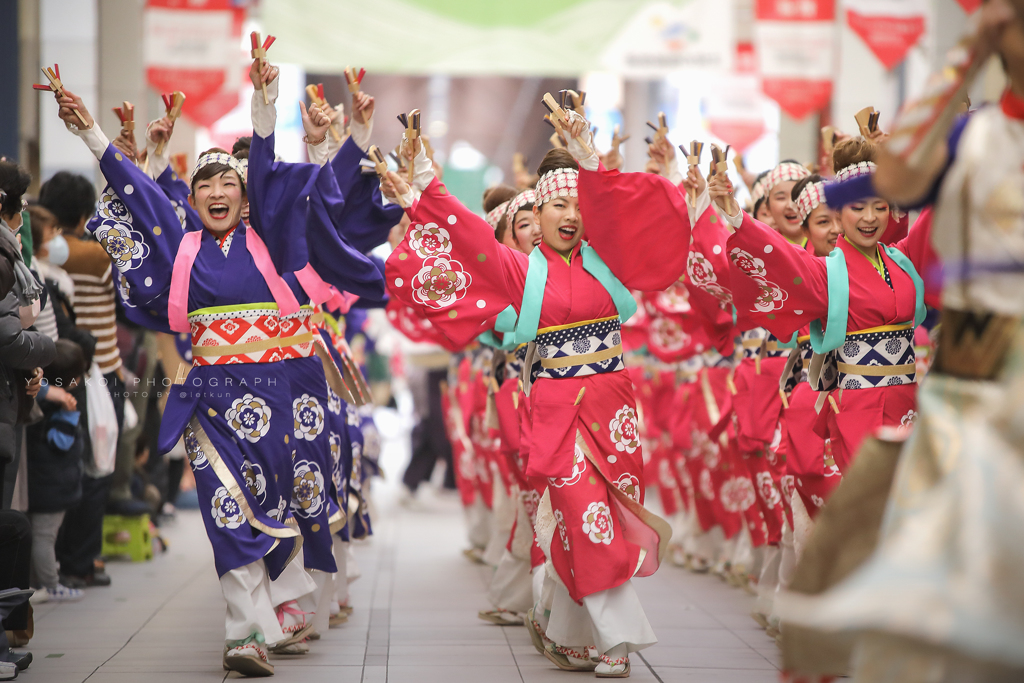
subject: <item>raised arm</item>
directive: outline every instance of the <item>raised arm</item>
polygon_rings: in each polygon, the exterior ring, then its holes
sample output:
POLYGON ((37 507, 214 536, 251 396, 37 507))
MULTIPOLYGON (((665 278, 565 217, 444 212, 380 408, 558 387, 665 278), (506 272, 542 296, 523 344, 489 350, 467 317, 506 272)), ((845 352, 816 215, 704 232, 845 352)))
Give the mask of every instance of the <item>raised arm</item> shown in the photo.
POLYGON ((100 162, 100 168, 108 183, 100 201, 97 213, 87 226, 107 252, 120 275, 117 283, 126 306, 142 309, 144 313, 132 318, 152 329, 167 331, 167 301, 175 257, 184 231, 172 204, 153 180, 113 146, 95 123, 81 99, 65 89, 66 96, 57 100, 60 105, 59 115, 68 125, 69 129, 84 141, 100 162), (75 113, 81 112, 87 124, 83 128, 75 113))
MULTIPOLYGON (((464 345, 479 334, 484 323, 512 304, 518 309, 522 300, 527 257, 498 243, 490 226, 451 195, 436 177, 425 188, 419 200, 407 212, 412 221, 408 233, 386 262, 386 277, 388 289, 392 296, 418 311, 458 346, 464 345)), ((399 195, 412 198, 412 190, 394 173, 388 175, 399 195)))

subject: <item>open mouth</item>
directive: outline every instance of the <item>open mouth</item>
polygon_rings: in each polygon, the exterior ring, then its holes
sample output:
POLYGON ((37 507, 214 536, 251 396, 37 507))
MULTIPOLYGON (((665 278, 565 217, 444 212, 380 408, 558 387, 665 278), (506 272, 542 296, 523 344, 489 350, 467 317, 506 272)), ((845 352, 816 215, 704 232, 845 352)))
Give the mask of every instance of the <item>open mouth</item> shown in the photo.
POLYGON ((575 238, 578 229, 574 227, 568 226, 561 226, 558 230, 559 235, 562 239, 566 241, 570 241, 575 238))
POLYGON ((542 241, 542 236, 537 236, 539 237, 534 238, 531 244, 535 247, 539 245, 542 241))
POLYGON ((865 237, 868 238, 874 237, 878 230, 878 225, 873 227, 858 227, 857 229, 860 234, 865 237))
POLYGON ((793 223, 799 223, 801 222, 798 215, 795 213, 785 212, 784 217, 788 222, 793 223))
POLYGON ((208 211, 211 217, 216 220, 220 220, 228 217, 229 213, 229 208, 226 204, 218 203, 214 203, 209 206, 208 211))

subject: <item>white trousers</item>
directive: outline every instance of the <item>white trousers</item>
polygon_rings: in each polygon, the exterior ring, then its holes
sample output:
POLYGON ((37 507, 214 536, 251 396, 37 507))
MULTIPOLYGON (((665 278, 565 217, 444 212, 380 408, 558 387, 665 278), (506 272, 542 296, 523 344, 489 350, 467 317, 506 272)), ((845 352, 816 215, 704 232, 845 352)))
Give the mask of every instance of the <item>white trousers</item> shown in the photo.
POLYGON ((503 553, 492 578, 488 591, 488 598, 495 608, 521 613, 525 613, 533 603, 533 590, 529 559, 523 560, 515 558, 506 548, 503 553))
POLYGON ((254 635, 268 644, 279 642, 284 636, 277 619, 270 591, 270 582, 263 559, 227 572, 219 580, 226 604, 225 635, 226 644, 244 640, 254 635))
POLYGON ((620 645, 625 645, 628 652, 638 651, 657 643, 657 639, 630 580, 614 588, 585 596, 581 605, 573 601, 564 585, 547 577, 552 587, 552 597, 549 618, 545 628, 548 638, 560 645, 581 650, 587 646, 596 646, 599 652, 605 653, 620 645))

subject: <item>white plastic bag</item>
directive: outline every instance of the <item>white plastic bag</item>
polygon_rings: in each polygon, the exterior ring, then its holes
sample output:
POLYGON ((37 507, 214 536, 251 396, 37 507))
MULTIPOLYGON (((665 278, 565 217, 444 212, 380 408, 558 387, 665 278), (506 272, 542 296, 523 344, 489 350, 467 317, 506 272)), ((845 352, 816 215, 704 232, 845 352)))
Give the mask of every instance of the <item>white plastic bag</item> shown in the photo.
POLYGON ((115 465, 119 429, 114 405, 104 378, 97 364, 93 361, 86 378, 86 388, 89 432, 92 445, 93 463, 85 463, 85 474, 92 478, 99 478, 113 473, 115 465))

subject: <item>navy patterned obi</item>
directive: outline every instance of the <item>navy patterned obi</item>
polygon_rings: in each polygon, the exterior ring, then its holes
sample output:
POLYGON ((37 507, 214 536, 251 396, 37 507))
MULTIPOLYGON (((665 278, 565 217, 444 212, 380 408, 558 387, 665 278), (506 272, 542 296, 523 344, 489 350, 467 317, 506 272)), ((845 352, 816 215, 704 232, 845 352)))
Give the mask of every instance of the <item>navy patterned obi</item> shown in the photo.
POLYGON ((586 322, 571 326, 562 327, 538 334, 535 340, 537 358, 531 369, 532 379, 541 378, 557 379, 615 372, 625 368, 622 352, 620 318, 616 317, 586 322))

